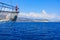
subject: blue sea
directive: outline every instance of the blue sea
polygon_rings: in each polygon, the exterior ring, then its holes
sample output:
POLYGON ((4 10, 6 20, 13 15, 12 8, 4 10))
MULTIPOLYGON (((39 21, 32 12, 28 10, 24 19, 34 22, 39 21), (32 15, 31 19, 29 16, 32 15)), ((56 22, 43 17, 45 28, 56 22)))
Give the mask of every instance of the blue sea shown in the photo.
POLYGON ((0 40, 60 40, 60 22, 0 22, 0 40))

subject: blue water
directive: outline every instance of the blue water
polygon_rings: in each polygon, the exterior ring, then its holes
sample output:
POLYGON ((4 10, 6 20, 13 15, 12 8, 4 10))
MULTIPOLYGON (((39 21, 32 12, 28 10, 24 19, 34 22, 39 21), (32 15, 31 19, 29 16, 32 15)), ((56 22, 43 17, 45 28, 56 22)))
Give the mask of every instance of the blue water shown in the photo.
POLYGON ((47 23, 43 22, 5 22, 7 23, 3 22, 1 23, 0 24, 0 40, 60 40, 60 22, 45 22, 47 23))

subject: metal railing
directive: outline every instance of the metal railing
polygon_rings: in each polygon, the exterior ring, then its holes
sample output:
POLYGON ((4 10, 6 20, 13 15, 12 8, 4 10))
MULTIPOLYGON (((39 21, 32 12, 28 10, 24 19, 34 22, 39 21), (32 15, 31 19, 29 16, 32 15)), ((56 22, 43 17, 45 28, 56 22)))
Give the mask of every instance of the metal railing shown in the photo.
POLYGON ((18 8, 17 6, 13 6, 5 3, 0 2, 0 20, 7 20, 14 19, 14 17, 18 15, 18 10, 17 12, 18 8))

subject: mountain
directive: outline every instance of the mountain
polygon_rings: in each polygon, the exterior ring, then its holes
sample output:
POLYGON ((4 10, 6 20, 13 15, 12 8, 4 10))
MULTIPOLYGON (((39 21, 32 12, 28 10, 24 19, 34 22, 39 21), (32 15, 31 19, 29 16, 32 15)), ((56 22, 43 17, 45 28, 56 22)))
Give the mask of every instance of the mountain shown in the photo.
POLYGON ((19 17, 18 19, 17 17, 17 22, 48 22, 50 20, 46 19, 33 19, 21 17, 19 17))

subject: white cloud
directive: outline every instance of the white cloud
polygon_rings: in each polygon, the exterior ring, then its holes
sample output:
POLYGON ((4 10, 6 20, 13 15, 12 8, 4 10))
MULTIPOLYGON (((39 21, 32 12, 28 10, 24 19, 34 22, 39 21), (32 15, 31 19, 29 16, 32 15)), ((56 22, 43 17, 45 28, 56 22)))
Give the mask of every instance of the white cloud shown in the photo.
POLYGON ((48 13, 44 10, 43 9, 41 13, 29 12, 31 13, 19 13, 18 17, 22 17, 35 19, 45 19, 54 20, 58 19, 56 20, 60 20, 59 16, 60 17, 60 16, 56 15, 58 14, 50 14, 48 13))

